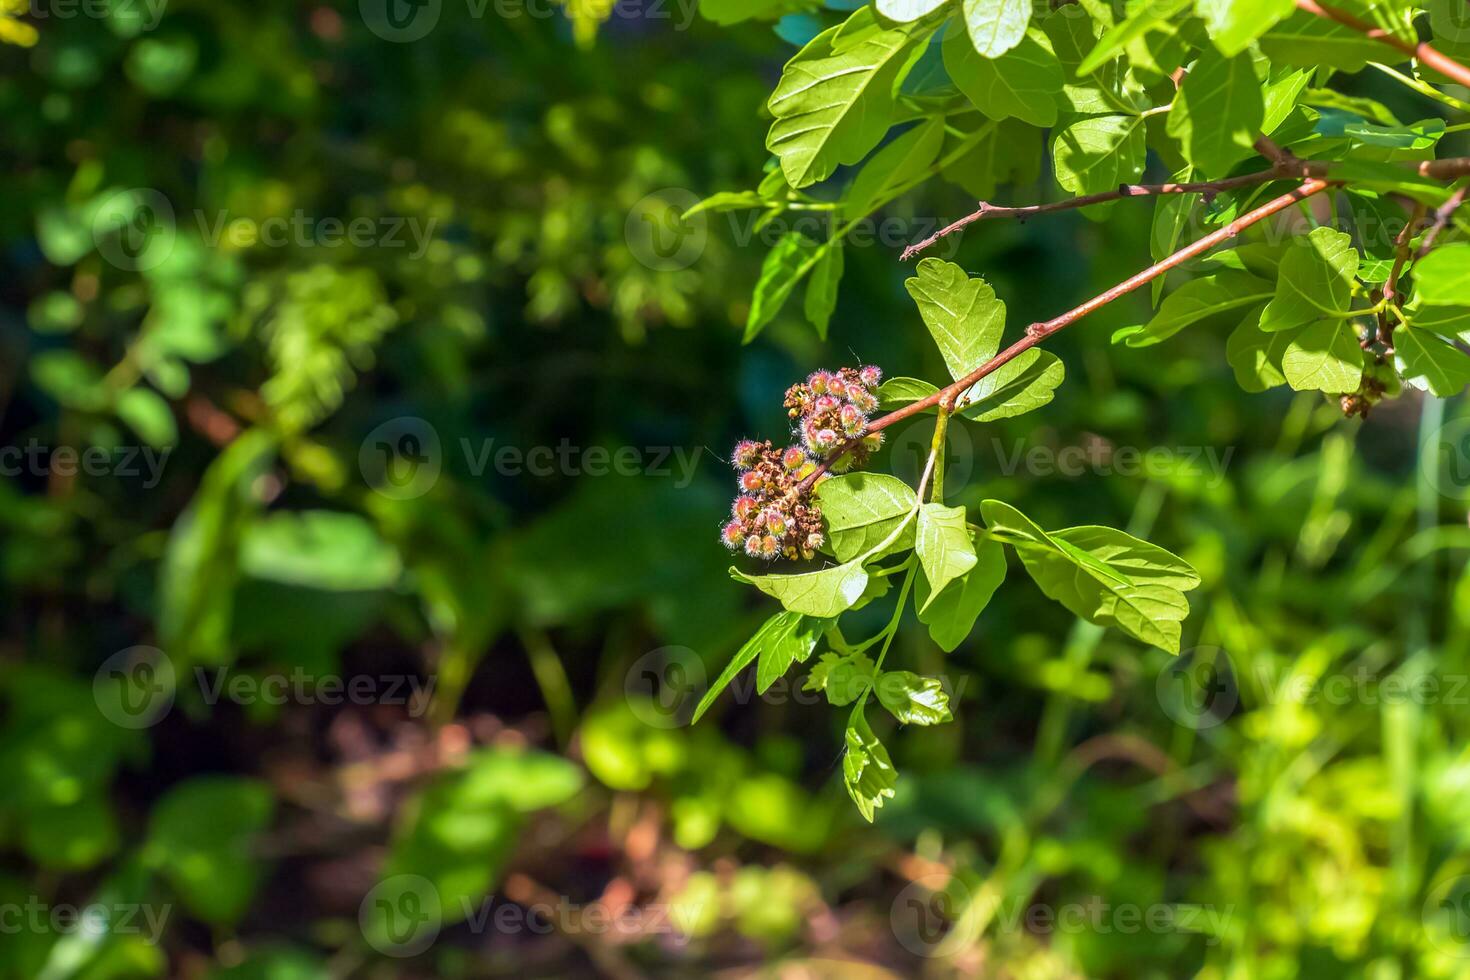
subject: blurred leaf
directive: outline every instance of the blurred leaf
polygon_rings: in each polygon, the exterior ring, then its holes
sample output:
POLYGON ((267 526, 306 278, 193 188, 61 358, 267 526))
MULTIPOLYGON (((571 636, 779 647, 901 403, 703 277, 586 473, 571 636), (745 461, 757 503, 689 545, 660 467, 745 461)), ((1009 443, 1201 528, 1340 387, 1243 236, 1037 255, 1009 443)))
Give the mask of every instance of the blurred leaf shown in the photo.
POLYGON ((245 530, 240 543, 240 569, 255 578, 328 591, 373 590, 391 588, 402 574, 401 560, 393 547, 382 540, 373 525, 359 515, 332 511, 276 512, 250 523, 245 530))
POLYGON ((268 786, 252 780, 226 776, 195 777, 170 789, 152 808, 147 846, 148 861, 167 878, 190 913, 209 924, 231 925, 246 911, 265 872, 254 852, 254 838, 269 825, 275 804, 268 786))

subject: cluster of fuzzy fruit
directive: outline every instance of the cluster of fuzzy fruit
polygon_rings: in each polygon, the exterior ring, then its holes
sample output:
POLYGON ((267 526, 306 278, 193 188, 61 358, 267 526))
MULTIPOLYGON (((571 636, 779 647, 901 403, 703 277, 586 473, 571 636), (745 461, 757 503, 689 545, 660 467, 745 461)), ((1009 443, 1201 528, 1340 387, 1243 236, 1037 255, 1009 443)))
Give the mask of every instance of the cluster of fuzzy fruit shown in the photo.
POLYGON ((816 471, 820 458, 855 439, 860 439, 831 469, 839 473, 865 461, 870 453, 881 446, 881 434, 864 435, 870 413, 878 406, 875 390, 882 376, 876 366, 857 369, 845 368, 835 372, 819 371, 787 391, 785 400, 799 443, 779 450, 768 441, 741 440, 732 454, 732 463, 739 472, 741 493, 734 502, 731 520, 722 528, 721 539, 728 548, 761 559, 811 559, 822 544, 821 513, 802 483, 816 471))
MULTIPOLYGON (((844 368, 836 372, 816 371, 805 382, 794 385, 786 391, 784 404, 795 423, 794 433, 809 453, 816 457, 822 457, 846 442, 863 435, 869 420, 869 415, 878 405, 876 389, 881 380, 881 370, 873 365, 858 369, 844 368)), ((868 455, 881 446, 882 434, 875 433, 865 437, 832 466, 837 473, 865 463, 868 455)))

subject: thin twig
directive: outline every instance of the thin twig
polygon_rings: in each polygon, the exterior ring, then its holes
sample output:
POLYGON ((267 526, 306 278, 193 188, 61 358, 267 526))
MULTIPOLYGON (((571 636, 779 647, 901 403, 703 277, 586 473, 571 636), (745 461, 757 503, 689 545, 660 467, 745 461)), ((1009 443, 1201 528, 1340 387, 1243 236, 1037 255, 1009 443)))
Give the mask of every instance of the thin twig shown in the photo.
POLYGON ((1423 220, 1427 208, 1420 202, 1414 209, 1409 219, 1395 239, 1395 257, 1390 273, 1383 289, 1383 296, 1391 303, 1396 301, 1398 283, 1405 265, 1409 259, 1410 244, 1417 227, 1423 220))
POLYGON ((1297 9, 1328 19, 1390 46, 1449 77, 1459 84, 1470 87, 1470 69, 1445 55, 1427 43, 1416 43, 1405 40, 1390 32, 1375 26, 1343 10, 1319 4, 1314 0, 1296 0, 1297 9))
MULTIPOLYGON (((1411 216, 1395 239, 1395 257, 1388 277, 1382 291, 1382 298, 1389 304, 1396 304, 1398 299, 1398 284, 1404 268, 1409 258, 1411 241, 1418 226, 1424 219, 1426 208, 1422 203, 1416 203, 1411 216)), ((1377 340, 1386 348, 1390 348, 1393 326, 1389 321, 1385 310, 1380 310, 1377 319, 1378 323, 1377 340)), ((1365 347, 1372 342, 1365 337, 1363 342, 1365 347)))
MULTIPOLYGON (((967 375, 950 385, 870 422, 863 435, 874 433, 941 403, 952 405, 961 393, 1042 341, 1093 312, 1218 245, 1239 235, 1243 230, 1284 209, 1339 184, 1319 178, 1311 178, 1290 191, 1273 199, 1076 307, 1047 321, 1031 324, 1021 338, 967 375)), ((860 436, 833 451, 799 486, 807 488, 837 460, 861 440, 860 436)))
POLYGON ((976 210, 941 229, 922 241, 907 247, 901 255, 901 260, 907 260, 917 253, 926 249, 939 240, 977 221, 991 218, 1012 217, 1023 219, 1035 215, 1075 209, 1125 198, 1191 193, 1211 194, 1234 188, 1257 184, 1288 175, 1279 174, 1274 170, 1214 181, 1152 184, 1122 184, 1117 189, 1052 203, 1011 207, 994 205, 984 201, 979 202, 976 210))
MULTIPOLYGON (((1213 181, 1152 184, 1125 184, 1114 190, 1046 204, 1004 208, 981 201, 975 211, 959 219, 919 242, 905 248, 900 258, 905 261, 949 235, 977 221, 999 217, 1015 217, 1023 219, 1032 215, 1064 211, 1120 199, 1188 193, 1213 194, 1236 188, 1261 184, 1280 179, 1328 178, 1333 164, 1329 161, 1302 160, 1263 138, 1257 141, 1257 150, 1261 150, 1264 141, 1278 156, 1270 169, 1213 181)), ((1470 156, 1419 162, 1413 168, 1419 175, 1439 179, 1449 179, 1470 173, 1470 156)))
POLYGON ((1456 190, 1447 201, 1434 212, 1430 227, 1425 232, 1415 256, 1416 259, 1424 257, 1434 246, 1439 236, 1448 225, 1454 214, 1464 202, 1470 190, 1470 185, 1465 185, 1456 190))

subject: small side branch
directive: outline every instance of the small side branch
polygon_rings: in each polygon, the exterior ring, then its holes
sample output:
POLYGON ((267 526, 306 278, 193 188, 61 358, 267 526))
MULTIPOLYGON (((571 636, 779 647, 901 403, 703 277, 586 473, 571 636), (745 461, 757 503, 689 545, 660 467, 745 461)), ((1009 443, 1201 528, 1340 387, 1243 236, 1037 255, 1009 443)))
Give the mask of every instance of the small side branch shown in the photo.
POLYGON ((1461 85, 1470 87, 1470 69, 1445 55, 1427 43, 1416 43, 1405 40, 1384 29, 1375 26, 1345 11, 1318 3, 1314 0, 1296 0, 1297 9, 1331 20, 1391 47, 1450 78, 1461 85))
POLYGON ((1433 248, 1438 238, 1448 225, 1456 211, 1461 207, 1470 191, 1470 185, 1465 185, 1456 190, 1447 201, 1434 212, 1430 226, 1425 232, 1415 256, 1420 259, 1433 248))
MULTIPOLYGON (((1339 184, 1320 178, 1312 178, 1194 242, 1080 305, 1052 319, 1031 325, 1020 339, 962 378, 936 392, 870 422, 863 434, 877 432, 937 405, 953 405, 962 393, 979 381, 1046 339, 1095 311, 1238 235, 1247 228, 1283 210, 1339 184)), ((859 437, 834 450, 803 482, 802 487, 808 487, 859 441, 859 437)))
MULTIPOLYGON (((1035 215, 1071 210, 1095 204, 1127 198, 1189 193, 1213 194, 1237 188, 1257 185, 1284 179, 1329 179, 1332 165, 1330 161, 1302 160, 1263 137, 1256 142, 1256 149, 1274 163, 1270 169, 1212 181, 1151 184, 1125 184, 1114 190, 1046 204, 1012 207, 1004 207, 980 201, 977 209, 924 239, 905 248, 900 257, 904 262, 944 238, 980 220, 1003 217, 1025 218, 1035 215)), ((1442 180, 1449 180, 1470 173, 1470 156, 1418 162, 1412 169, 1421 176, 1442 180)))

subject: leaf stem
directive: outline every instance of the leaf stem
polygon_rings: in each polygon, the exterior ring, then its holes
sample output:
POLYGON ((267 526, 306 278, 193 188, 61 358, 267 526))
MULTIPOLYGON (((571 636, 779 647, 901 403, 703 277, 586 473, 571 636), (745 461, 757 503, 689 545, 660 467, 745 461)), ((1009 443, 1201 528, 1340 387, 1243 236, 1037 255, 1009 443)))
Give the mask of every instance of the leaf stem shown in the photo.
POLYGON ((931 457, 935 460, 931 500, 935 503, 943 504, 943 489, 946 442, 946 433, 950 416, 952 412, 952 402, 941 402, 938 409, 936 424, 931 444, 931 457))
POLYGON ((1371 62, 1372 67, 1411 90, 1459 111, 1470 112, 1470 104, 1435 88, 1421 80, 1407 75, 1381 63, 1371 62))
MULTIPOLYGON (((917 565, 910 565, 908 572, 902 584, 894 612, 889 623, 881 634, 883 642, 874 664, 873 683, 875 683, 897 631, 906 605, 908 595, 912 585, 917 565)), ((861 710, 866 703, 872 688, 871 683, 863 692, 857 703, 856 710, 861 710)))

